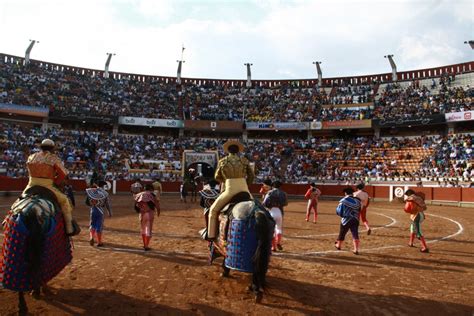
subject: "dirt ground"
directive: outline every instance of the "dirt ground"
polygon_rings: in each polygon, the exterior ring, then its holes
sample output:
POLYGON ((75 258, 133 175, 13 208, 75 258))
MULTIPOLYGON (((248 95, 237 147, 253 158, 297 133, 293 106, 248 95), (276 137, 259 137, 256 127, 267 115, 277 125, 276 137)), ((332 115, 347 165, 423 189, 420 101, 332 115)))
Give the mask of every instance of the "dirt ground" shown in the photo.
MULTIPOLYGON (((231 315, 235 314, 286 315, 474 315, 474 209, 430 205, 423 226, 430 248, 430 254, 419 253, 419 243, 415 249, 407 246, 409 219, 398 203, 372 203, 368 212, 368 219, 375 231, 368 237, 361 225, 361 252, 358 256, 349 251, 352 243, 349 235, 342 251, 335 250, 333 245, 338 232, 339 218, 335 213, 336 202, 324 201, 320 203, 318 224, 304 221, 305 204, 302 200, 291 202, 285 213, 284 222, 284 250, 272 256, 268 277, 268 283, 262 304, 255 304, 251 293, 247 291, 249 275, 233 271, 228 279, 220 278, 220 260, 209 266, 206 242, 200 240, 197 232, 204 224, 201 210, 197 203, 180 203, 178 196, 165 196, 161 202, 162 214, 155 222, 152 250, 147 252, 142 250, 137 216, 133 209, 131 195, 112 196, 114 217, 105 219, 104 248, 91 247, 88 242, 89 211, 84 203, 84 196, 78 196, 75 215, 83 229, 82 234, 74 238, 74 260, 50 284, 52 292, 39 301, 27 296, 27 301, 31 315, 231 315)), ((17 311, 17 294, 0 288, 0 315, 14 315, 17 311)), ((2 197, 0 203, 3 215, 15 197, 2 197)))

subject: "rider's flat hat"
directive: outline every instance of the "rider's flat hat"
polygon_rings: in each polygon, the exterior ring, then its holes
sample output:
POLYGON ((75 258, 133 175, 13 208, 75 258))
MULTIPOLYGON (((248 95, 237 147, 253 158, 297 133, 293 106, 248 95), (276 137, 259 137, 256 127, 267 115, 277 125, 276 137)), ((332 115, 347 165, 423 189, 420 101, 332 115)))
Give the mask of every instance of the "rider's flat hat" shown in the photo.
POLYGON ((55 145, 54 141, 53 141, 50 139, 44 139, 41 143, 40 147, 41 146, 54 147, 55 145))
POLYGON ((223 148, 225 153, 228 153, 228 148, 232 145, 234 145, 238 146, 239 150, 239 152, 242 152, 244 150, 244 146, 240 141, 236 140, 228 140, 227 142, 223 144, 223 148))
POLYGON ((47 138, 45 140, 44 138, 40 145, 40 148, 47 147, 54 147, 54 143, 51 139, 47 138))

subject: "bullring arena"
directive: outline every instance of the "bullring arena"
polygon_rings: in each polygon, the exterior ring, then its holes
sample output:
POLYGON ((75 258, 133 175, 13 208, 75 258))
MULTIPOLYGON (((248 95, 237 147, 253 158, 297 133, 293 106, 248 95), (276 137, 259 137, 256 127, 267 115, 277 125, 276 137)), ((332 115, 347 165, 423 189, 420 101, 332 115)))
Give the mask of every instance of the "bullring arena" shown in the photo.
POLYGON ((474 316, 474 79, 473 0, 380 1, 286 0, 134 0, 106 1, 0 0, 0 28, 2 32, 0 64, 0 315, 301 315, 370 316, 439 315, 474 316), (318 216, 309 214, 316 205, 318 216))
MULTIPOLYGON (((138 315, 220 315, 243 314, 278 315, 407 315, 416 313, 422 315, 472 315, 474 308, 473 290, 474 264, 473 230, 474 218, 473 208, 429 205, 424 226, 430 249, 430 254, 420 253, 418 248, 407 247, 409 220, 398 201, 388 202, 374 202, 369 206, 368 217, 374 232, 368 237, 361 226, 361 252, 358 257, 350 252, 349 243, 339 252, 333 246, 338 231, 339 218, 335 213, 336 201, 321 201, 317 224, 304 221, 306 203, 300 199, 292 199, 285 213, 283 250, 273 254, 268 274, 268 283, 262 304, 255 304, 252 295, 246 289, 250 279, 247 274, 232 272, 229 279, 221 279, 220 259, 209 267, 206 243, 200 239, 197 232, 205 224, 198 203, 180 203, 178 195, 166 194, 162 200, 162 213, 155 223, 155 233, 151 243, 152 251, 144 252, 141 246, 138 221, 130 194, 112 196, 113 217, 106 219, 103 248, 91 247, 88 242, 87 230, 90 210, 83 204, 84 196, 78 194, 75 215, 84 231, 74 239, 74 260, 50 284, 52 291, 41 300, 27 299, 31 315, 115 315, 119 314, 138 315)), ((0 289, 0 315, 16 315, 16 293, 0 289)), ((1 210, 7 210, 15 196, 0 198, 1 210)))

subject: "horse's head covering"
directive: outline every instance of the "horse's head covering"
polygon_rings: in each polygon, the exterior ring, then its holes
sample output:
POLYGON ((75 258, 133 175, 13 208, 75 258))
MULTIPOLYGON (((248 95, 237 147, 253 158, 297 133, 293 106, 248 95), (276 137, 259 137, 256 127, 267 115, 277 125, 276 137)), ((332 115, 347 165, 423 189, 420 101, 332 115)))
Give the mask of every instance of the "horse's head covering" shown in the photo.
POLYGON ((228 149, 231 145, 235 145, 238 146, 239 150, 239 152, 242 152, 244 149, 244 145, 238 140, 235 139, 231 139, 229 140, 223 144, 223 148, 225 153, 227 153, 229 152, 228 149))
POLYGON ((86 193, 89 198, 89 199, 96 200, 102 200, 108 197, 108 193, 105 191, 101 189, 97 188, 87 188, 86 191, 86 193))
POLYGON ((39 146, 44 147, 42 146, 51 147, 55 147, 55 144, 53 140, 49 139, 44 139, 41 143, 41 145, 39 146))

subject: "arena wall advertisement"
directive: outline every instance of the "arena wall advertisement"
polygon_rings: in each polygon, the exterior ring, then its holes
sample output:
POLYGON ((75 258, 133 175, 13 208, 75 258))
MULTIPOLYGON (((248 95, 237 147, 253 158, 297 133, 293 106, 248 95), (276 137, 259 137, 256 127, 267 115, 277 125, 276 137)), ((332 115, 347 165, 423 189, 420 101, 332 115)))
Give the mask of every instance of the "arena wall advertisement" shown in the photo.
POLYGON ((309 127, 309 122, 246 122, 246 129, 249 130, 307 130, 309 127))
POLYGON ((430 115, 418 118, 393 118, 375 119, 373 120, 375 128, 376 127, 382 128, 387 127, 414 126, 425 125, 439 124, 445 122, 445 115, 441 114, 437 114, 435 115, 430 115))
POLYGON ((145 126, 152 127, 156 127, 179 128, 184 128, 184 122, 180 120, 161 119, 151 118, 134 117, 124 116, 120 116, 117 122, 121 125, 145 126))
POLYGON ((0 112, 5 113, 11 113, 19 115, 31 116, 38 117, 48 117, 49 110, 50 109, 41 107, 25 106, 12 104, 8 104, 0 103, 0 112))
POLYGON ((318 121, 314 121, 310 122, 310 129, 313 130, 321 130, 322 128, 322 122, 318 121))
POLYGON ((450 113, 445 114, 446 123, 447 122, 468 121, 473 120, 474 120, 474 111, 466 111, 462 112, 458 112, 450 113))
POLYGON ((81 113, 77 113, 57 112, 55 111, 50 113, 50 118, 60 120, 65 120, 70 121, 90 123, 97 124, 113 124, 117 122, 117 118, 113 116, 101 115, 96 115, 81 113))
POLYGON ((322 129, 342 129, 363 128, 371 128, 372 126, 372 120, 368 119, 363 119, 365 120, 359 120, 337 121, 323 121, 322 124, 322 129))
POLYGON ((243 131, 243 121, 218 121, 196 120, 185 120, 184 123, 184 128, 187 130, 195 130, 218 131, 234 131, 239 132, 243 131))

